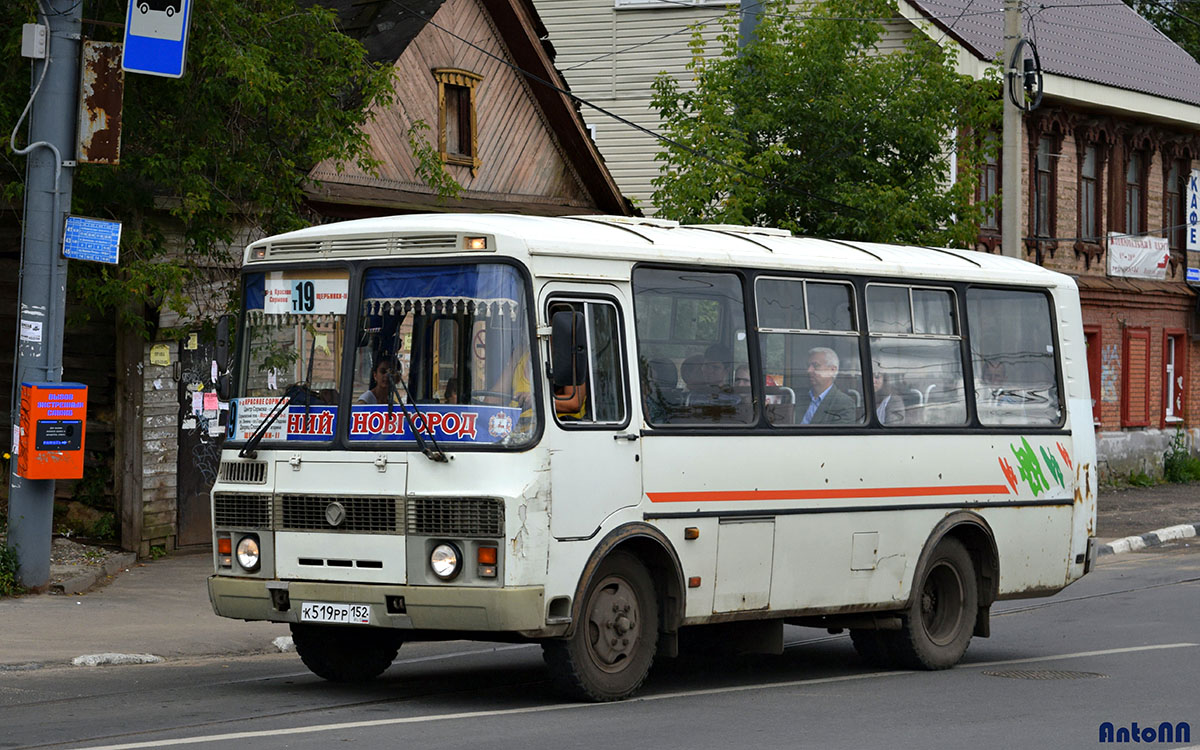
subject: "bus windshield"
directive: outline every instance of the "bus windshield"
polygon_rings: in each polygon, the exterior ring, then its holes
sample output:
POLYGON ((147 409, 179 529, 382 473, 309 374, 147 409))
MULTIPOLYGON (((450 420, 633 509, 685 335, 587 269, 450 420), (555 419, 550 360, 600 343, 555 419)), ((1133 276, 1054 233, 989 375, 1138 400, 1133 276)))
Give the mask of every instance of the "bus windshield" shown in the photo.
POLYGON ((525 291, 517 269, 501 264, 434 265, 366 268, 359 291, 349 289, 349 272, 300 270, 247 275, 243 354, 247 363, 233 418, 233 439, 246 441, 284 396, 290 398, 285 414, 274 421, 264 440, 329 441, 342 434, 352 443, 412 442, 418 433, 443 448, 466 444, 492 444, 512 448, 526 446, 538 430, 525 291), (358 307, 356 329, 348 331, 348 310, 358 307), (351 358, 349 381, 343 382, 343 362, 351 358))

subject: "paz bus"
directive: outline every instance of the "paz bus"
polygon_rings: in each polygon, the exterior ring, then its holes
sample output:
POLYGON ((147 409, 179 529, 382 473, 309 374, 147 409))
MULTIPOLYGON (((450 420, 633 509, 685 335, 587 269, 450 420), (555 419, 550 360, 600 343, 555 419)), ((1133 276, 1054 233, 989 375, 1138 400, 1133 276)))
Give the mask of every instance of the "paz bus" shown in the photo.
POLYGON ((1072 278, 1019 260, 969 251, 802 238, 777 229, 596 216, 550 218, 444 214, 365 219, 309 228, 256 241, 245 249, 240 319, 220 327, 222 389, 231 394, 228 433, 212 498, 214 569, 207 586, 217 615, 289 623, 299 657, 316 674, 331 681, 366 681, 385 671, 405 641, 467 639, 540 643, 552 679, 573 697, 600 701, 627 698, 641 686, 654 659, 677 655, 681 631, 708 626, 753 652, 781 652, 785 624, 847 631, 859 655, 870 664, 941 670, 958 663, 973 636, 988 637, 990 608, 998 600, 1051 595, 1087 573, 1095 555, 1096 473, 1089 381, 1077 288, 1072 278))

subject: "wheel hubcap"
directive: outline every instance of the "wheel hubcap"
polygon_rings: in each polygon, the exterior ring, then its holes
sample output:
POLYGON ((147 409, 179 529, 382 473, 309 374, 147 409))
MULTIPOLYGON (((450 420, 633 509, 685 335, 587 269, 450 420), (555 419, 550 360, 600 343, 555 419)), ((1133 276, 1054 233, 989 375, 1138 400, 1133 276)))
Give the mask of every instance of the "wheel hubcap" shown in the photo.
POLYGON ((617 576, 610 576, 600 583, 592 596, 588 611, 588 649, 596 665, 605 671, 614 672, 624 669, 636 648, 640 632, 640 615, 637 599, 627 581, 617 576))
POLYGON ((921 619, 928 637, 937 645, 944 646, 951 642, 958 636, 961 622, 964 614, 962 610, 965 599, 963 582, 956 568, 944 562, 939 562, 930 572, 921 593, 920 606, 921 619))

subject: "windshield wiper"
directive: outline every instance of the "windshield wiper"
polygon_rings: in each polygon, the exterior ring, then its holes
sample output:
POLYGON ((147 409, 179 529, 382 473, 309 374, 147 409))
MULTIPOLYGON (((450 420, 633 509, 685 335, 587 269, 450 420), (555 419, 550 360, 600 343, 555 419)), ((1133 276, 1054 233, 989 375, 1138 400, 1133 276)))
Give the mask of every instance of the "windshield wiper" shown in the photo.
POLYGON ((305 388, 299 383, 290 386, 286 389, 284 394, 263 420, 259 424, 237 455, 241 458, 249 458, 253 459, 257 457, 256 447, 264 438, 269 429, 291 401, 294 393, 305 388))
POLYGON ((396 390, 395 381, 399 379, 404 389, 405 395, 422 421, 422 426, 428 425, 428 421, 420 411, 412 398, 407 385, 400 371, 398 354, 401 338, 401 324, 406 316, 402 313, 397 320, 392 343, 392 359, 393 365, 391 369, 395 377, 389 376, 388 403, 388 414, 392 415, 392 407, 394 402, 398 402, 403 415, 413 432, 414 438, 421 453, 431 460, 437 462, 448 462, 448 458, 437 444, 431 430, 429 437, 432 447, 426 444, 424 437, 417 428, 410 414, 396 390))
MULTIPOLYGON (((399 397, 395 384, 396 379, 392 377, 388 394, 388 410, 390 416, 392 412, 393 400, 400 407, 403 417, 408 423, 412 431, 419 450, 429 459, 436 462, 448 462, 448 457, 439 447, 431 431, 429 435, 429 440, 433 447, 426 443, 425 438, 418 429, 411 415, 404 404, 404 399, 399 397)), ((404 393, 413 409, 422 420, 422 426, 428 425, 428 421, 412 399, 407 386, 403 378, 399 378, 404 389, 404 393)))

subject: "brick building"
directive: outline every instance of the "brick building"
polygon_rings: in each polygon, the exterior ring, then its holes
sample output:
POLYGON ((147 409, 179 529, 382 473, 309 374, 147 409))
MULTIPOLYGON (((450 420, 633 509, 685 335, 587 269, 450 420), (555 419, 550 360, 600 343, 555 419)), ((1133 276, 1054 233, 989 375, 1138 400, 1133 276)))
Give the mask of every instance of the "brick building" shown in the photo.
MULTIPOLYGON (((1197 434, 1190 401, 1197 380, 1189 363, 1197 352, 1197 295, 1187 282, 1187 200, 1192 169, 1200 166, 1200 64, 1125 5, 1099 4, 1048 6, 1023 17, 1023 36, 1035 40, 1044 73, 1044 98, 1039 107, 1024 117, 1022 132, 1022 244, 1028 260, 1076 276, 1081 292, 1102 479, 1120 479, 1135 473, 1161 475, 1163 455, 1179 428, 1197 434), (1122 246, 1145 245, 1142 264, 1123 264, 1122 246)), ((919 28, 958 47, 961 69, 977 76, 1000 55, 1002 35, 1001 0, 914 0, 901 10, 919 28)), ((1000 240, 999 215, 982 228, 977 249, 998 253, 1000 240)), ((998 161, 988 166, 979 187, 982 197, 997 191, 1002 182, 998 161)))

